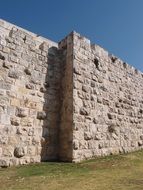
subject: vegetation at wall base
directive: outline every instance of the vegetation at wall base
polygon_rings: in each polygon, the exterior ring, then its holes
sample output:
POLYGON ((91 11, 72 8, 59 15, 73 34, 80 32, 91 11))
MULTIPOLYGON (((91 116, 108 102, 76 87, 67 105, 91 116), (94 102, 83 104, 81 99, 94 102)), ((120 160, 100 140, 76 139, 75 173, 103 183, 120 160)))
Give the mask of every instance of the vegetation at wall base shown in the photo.
POLYGON ((137 152, 120 155, 110 156, 95 159, 76 164, 72 163, 63 163, 47 162, 39 164, 6 168, 0 168, 0 189, 3 190, 49 190, 106 190, 139 190, 143 189, 143 151, 137 151, 137 152))

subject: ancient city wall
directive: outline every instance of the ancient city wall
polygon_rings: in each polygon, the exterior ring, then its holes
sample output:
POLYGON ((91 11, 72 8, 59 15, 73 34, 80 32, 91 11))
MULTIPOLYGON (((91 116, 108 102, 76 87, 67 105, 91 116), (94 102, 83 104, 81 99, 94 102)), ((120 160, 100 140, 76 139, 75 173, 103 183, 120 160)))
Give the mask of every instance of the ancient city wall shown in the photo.
POLYGON ((75 32, 73 32, 60 42, 56 43, 1 20, 0 21, 0 166, 7 166, 52 160, 76 162, 94 157, 127 152, 137 150, 143 148, 143 74, 134 68, 106 51, 97 45, 92 45, 88 39, 75 32))
POLYGON ((0 165, 5 166, 30 163, 33 162, 39 162, 42 160, 57 159, 58 149, 58 126, 59 122, 60 96, 60 85, 61 72, 60 59, 56 43, 29 32, 25 30, 1 20, 0 21, 0 165))
POLYGON ((90 41, 76 33, 74 33, 74 58, 73 62, 74 70, 73 80, 74 84, 73 95, 73 100, 74 104, 73 107, 74 111, 73 116, 73 161, 79 161, 96 156, 102 156, 111 154, 115 154, 127 152, 139 149, 143 147, 143 74, 121 60, 114 56, 109 54, 107 51, 96 45, 91 45, 90 41))

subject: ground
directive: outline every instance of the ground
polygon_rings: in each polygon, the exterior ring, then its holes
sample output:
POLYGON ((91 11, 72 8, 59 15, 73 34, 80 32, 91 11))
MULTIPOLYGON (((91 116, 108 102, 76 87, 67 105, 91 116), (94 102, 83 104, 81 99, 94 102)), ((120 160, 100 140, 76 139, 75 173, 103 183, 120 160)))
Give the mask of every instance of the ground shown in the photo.
POLYGON ((105 157, 83 162, 78 164, 68 163, 45 163, 23 166, 7 168, 0 168, 0 190, 143 190, 143 151, 139 151, 137 152, 122 155, 112 156, 105 157))

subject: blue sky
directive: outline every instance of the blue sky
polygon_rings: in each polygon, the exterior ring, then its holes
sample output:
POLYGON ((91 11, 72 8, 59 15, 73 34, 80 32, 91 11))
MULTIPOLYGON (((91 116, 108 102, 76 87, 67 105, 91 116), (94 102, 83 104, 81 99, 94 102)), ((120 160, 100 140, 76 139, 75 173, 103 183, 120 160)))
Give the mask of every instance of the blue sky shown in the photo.
POLYGON ((135 67, 143 71, 143 0, 0 0, 0 17, 19 26, 20 26, 40 35, 48 38, 54 41, 58 41, 65 37, 69 33, 74 30, 89 38, 92 42, 100 45, 109 51, 135 67))

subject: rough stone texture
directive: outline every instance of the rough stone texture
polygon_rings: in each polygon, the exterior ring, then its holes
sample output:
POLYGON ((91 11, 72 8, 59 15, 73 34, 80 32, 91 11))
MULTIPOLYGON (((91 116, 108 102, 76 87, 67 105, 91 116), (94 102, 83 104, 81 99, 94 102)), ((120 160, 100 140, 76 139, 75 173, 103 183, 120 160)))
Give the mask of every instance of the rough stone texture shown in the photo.
POLYGON ((60 62, 58 52, 58 44, 49 40, 43 38, 25 30, 1 20, 0 21, 0 151, 0 166, 6 166, 22 164, 26 164, 32 162, 39 162, 42 160, 46 160, 57 159, 58 133, 57 135, 59 119, 59 105, 60 107, 59 95, 61 71, 60 62))
POLYGON ((63 68, 62 72, 61 91, 61 102, 60 119, 59 138, 59 160, 66 161, 72 161, 73 137, 73 34, 71 33, 67 38, 59 43, 59 49, 61 49, 63 50, 62 57, 63 57, 62 62, 62 68, 63 68))
POLYGON ((97 45, 92 45, 88 39, 75 32, 73 32, 58 44, 44 38, 1 20, 0 21, 0 166, 5 167, 15 165, 51 160, 71 161, 76 162, 94 157, 131 151, 141 149, 143 145, 143 74, 134 68, 106 51, 97 45))
POLYGON ((143 73, 142 73, 126 63, 112 55, 97 45, 91 45, 90 41, 76 33, 74 33, 73 44, 74 44, 73 49, 74 54, 73 65, 74 70, 73 77, 73 82, 74 86, 73 93, 73 142, 73 161, 77 162, 82 160, 91 158, 97 156, 102 156, 111 154, 115 154, 127 152, 139 149, 143 147, 142 135, 143 133, 143 73))

